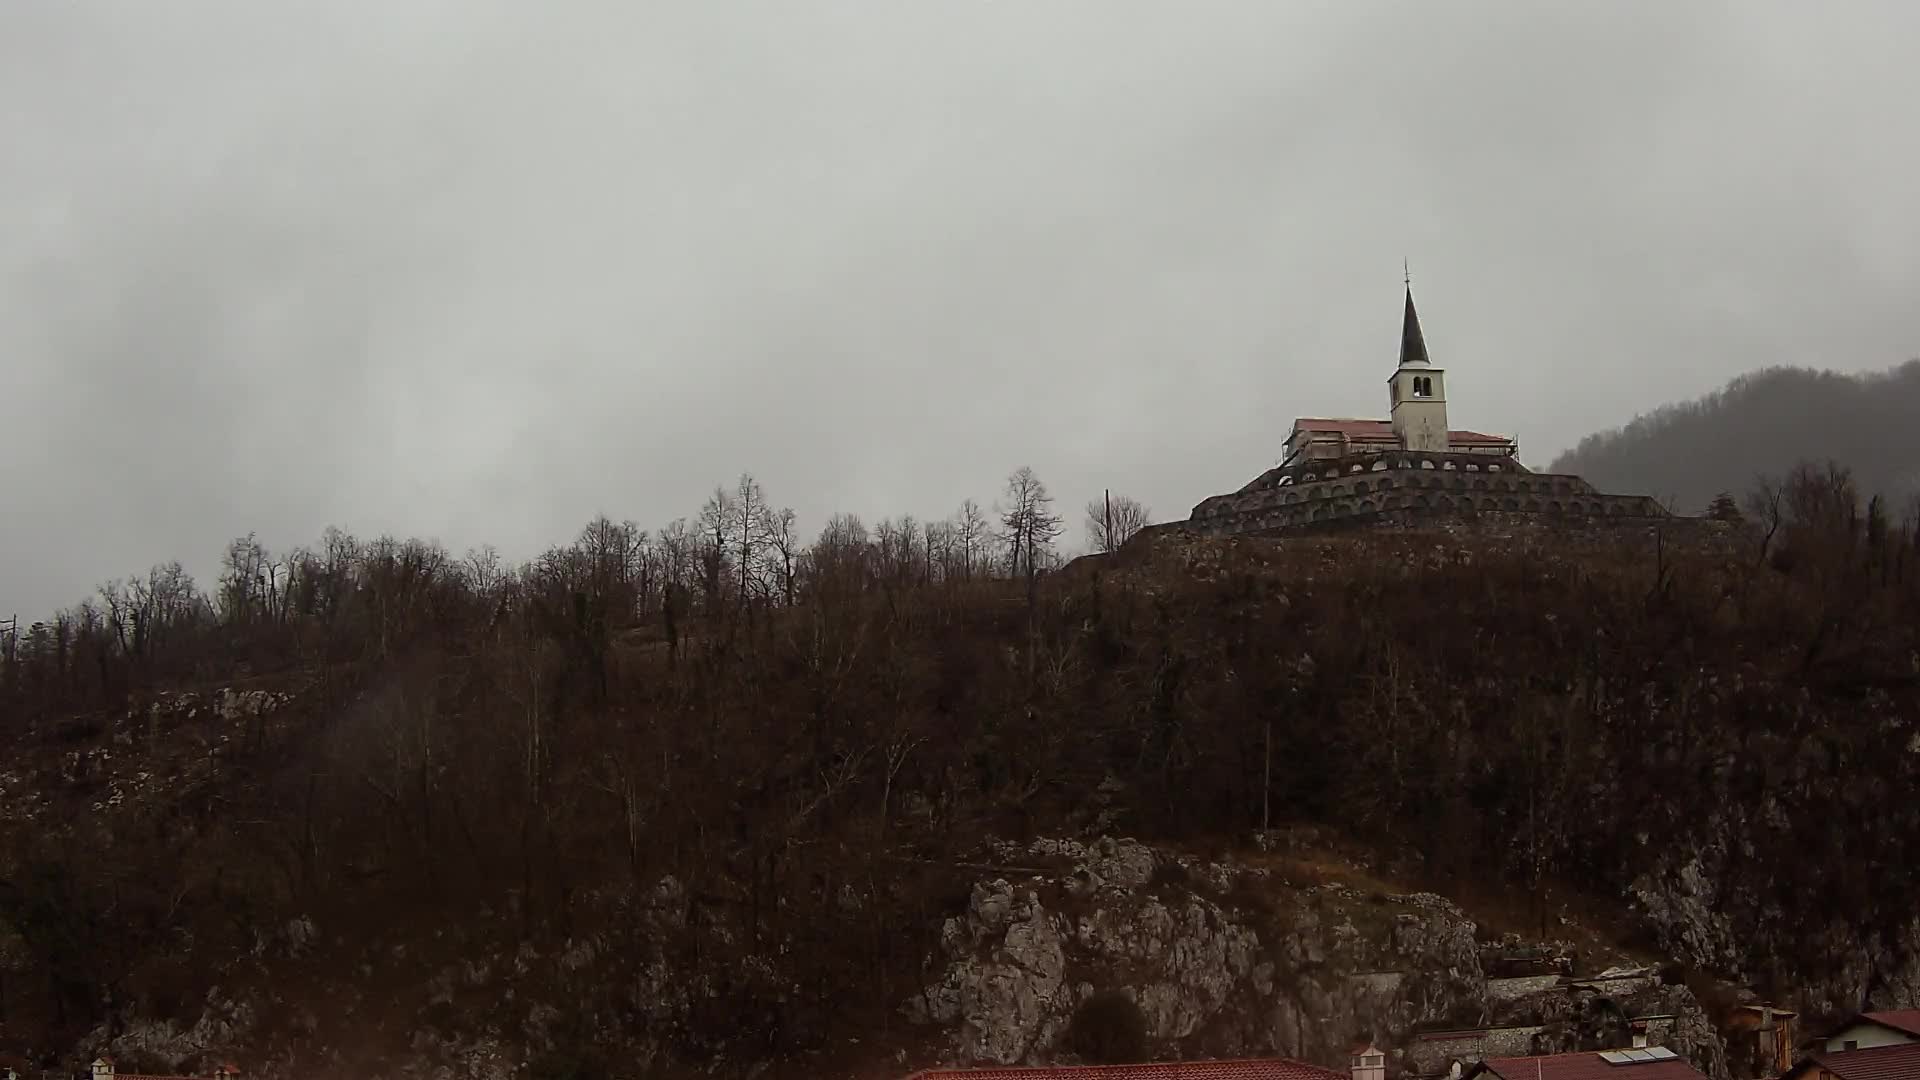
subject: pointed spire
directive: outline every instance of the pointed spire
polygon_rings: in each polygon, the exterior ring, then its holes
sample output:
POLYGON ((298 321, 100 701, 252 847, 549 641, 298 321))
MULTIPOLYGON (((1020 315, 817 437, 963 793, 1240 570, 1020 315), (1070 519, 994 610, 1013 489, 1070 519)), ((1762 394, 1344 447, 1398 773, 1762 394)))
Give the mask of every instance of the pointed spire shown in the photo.
POLYGON ((1408 284, 1406 294, 1400 362, 1403 367, 1408 365, 1427 366, 1430 362, 1426 346, 1411 293, 1410 284, 1408 284))

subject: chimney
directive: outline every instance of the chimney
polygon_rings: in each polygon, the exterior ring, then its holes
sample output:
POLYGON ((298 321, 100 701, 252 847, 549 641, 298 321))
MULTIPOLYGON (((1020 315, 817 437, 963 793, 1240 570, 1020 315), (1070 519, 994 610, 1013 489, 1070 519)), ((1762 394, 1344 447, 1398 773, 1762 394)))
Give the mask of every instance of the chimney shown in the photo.
POLYGON ((1385 1055, 1371 1040, 1356 1044, 1351 1057, 1351 1072, 1352 1080, 1385 1080, 1385 1055))
POLYGON ((115 1069, 113 1061, 109 1058, 101 1057, 92 1062, 91 1075, 94 1080, 112 1080, 115 1075, 115 1069))
POLYGON ((1793 1064, 1793 1019, 1798 1014, 1787 1010, 1776 1010, 1774 1014, 1778 1021, 1778 1030, 1775 1037, 1776 1069, 1782 1073, 1789 1071, 1793 1064))

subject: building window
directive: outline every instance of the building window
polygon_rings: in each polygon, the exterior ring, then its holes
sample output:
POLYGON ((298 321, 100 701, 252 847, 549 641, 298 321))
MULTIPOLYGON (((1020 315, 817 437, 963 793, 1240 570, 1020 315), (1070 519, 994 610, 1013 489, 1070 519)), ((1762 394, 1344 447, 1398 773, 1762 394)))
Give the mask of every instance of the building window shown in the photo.
POLYGON ((1845 1040, 1842 1047, 1846 1051, 1854 1051, 1858 1049, 1859 1045, 1857 1040, 1845 1040))

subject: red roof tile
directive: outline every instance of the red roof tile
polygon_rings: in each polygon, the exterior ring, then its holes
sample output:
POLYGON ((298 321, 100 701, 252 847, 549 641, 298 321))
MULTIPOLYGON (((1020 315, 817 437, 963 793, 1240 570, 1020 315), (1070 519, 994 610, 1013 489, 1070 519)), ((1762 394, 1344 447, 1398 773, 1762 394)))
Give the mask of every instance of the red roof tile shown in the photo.
POLYGON ((1913 1080, 1920 1077, 1920 1043, 1909 1043, 1860 1050, 1816 1053, 1812 1058, 1825 1070, 1844 1080, 1913 1080))
POLYGON ((1449 442, 1453 444, 1475 443, 1496 444, 1507 444, 1513 441, 1510 437, 1456 429, 1449 431, 1449 442))
MULTIPOLYGON (((1295 420, 1295 428, 1318 433, 1341 434, 1352 440, 1363 441, 1377 440, 1382 441, 1395 440, 1390 420, 1306 418, 1295 420)), ((1510 438, 1465 430, 1449 430, 1449 443, 1470 444, 1502 445, 1512 442, 1510 438)))
POLYGON ((1349 1080, 1349 1074, 1289 1059, 1262 1059, 1177 1061, 1103 1066, 1024 1067, 996 1067, 961 1069, 932 1069, 913 1074, 908 1080, 1349 1080))
POLYGON ((1295 421, 1295 429, 1359 436, 1392 436, 1391 420, 1312 418, 1300 418, 1295 421))
POLYGON ((1614 1064, 1602 1058, 1599 1052, 1588 1051, 1553 1055, 1491 1058, 1484 1062, 1485 1068, 1505 1080, 1704 1080, 1704 1076, 1682 1058, 1614 1064))
POLYGON ((1920 1037, 1920 1009, 1905 1009, 1862 1013, 1862 1018, 1878 1023, 1884 1026, 1908 1033, 1920 1037))

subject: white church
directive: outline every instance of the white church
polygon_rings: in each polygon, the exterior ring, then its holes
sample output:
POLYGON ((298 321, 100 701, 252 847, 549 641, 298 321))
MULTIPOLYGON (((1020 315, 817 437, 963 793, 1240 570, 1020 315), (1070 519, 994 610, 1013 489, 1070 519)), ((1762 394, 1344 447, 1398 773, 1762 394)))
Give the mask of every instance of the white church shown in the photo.
POLYGON ((1445 370, 1431 363, 1409 285, 1407 289, 1398 367, 1388 379, 1391 419, 1297 418, 1284 448, 1282 467, 1301 459, 1345 457, 1356 452, 1394 449, 1498 455, 1509 458, 1517 457, 1517 441, 1509 437, 1448 428, 1445 370))
POLYGON ((1301 418, 1294 421, 1279 463, 1236 491, 1204 499, 1178 527, 1214 534, 1278 533, 1338 524, 1393 523, 1438 515, 1484 519, 1491 515, 1639 520, 1671 516, 1652 497, 1603 494, 1578 476, 1534 473, 1520 462, 1515 438, 1449 427, 1446 374, 1429 356, 1409 286, 1406 295, 1398 364, 1388 379, 1389 419, 1301 418))

